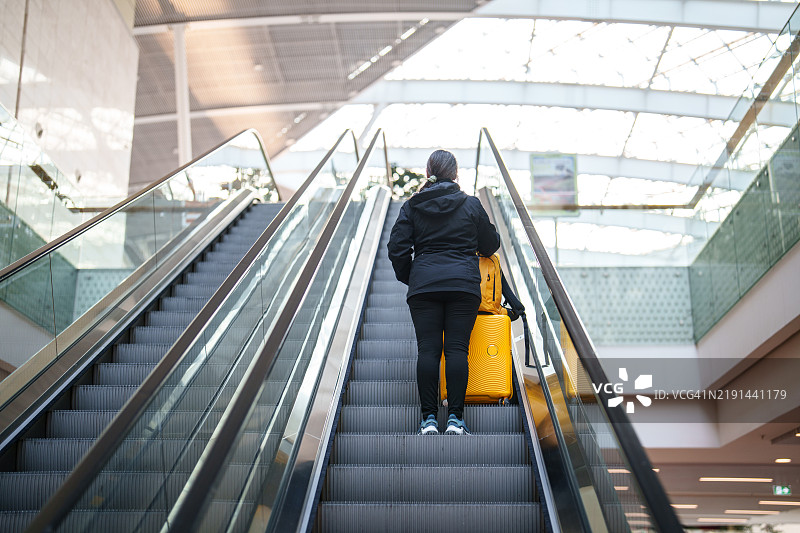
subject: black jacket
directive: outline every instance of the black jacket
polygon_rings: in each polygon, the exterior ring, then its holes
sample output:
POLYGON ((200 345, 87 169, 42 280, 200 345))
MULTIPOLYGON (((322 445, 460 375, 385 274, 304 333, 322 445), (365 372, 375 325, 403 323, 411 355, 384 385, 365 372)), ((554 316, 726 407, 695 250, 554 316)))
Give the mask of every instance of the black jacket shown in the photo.
POLYGON ((457 183, 445 181, 433 185, 413 196, 403 204, 392 230, 388 246, 388 254, 398 280, 408 285, 407 298, 420 293, 443 291, 460 291, 480 295, 480 277, 477 252, 488 257, 498 249, 500 244, 499 236, 478 199, 463 193, 457 183))

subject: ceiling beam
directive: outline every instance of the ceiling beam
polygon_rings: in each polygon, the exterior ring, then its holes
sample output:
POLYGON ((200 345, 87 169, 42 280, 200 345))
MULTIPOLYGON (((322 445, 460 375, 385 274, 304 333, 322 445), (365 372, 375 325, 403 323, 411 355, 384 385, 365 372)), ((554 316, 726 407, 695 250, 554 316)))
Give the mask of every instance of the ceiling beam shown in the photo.
MULTIPOLYGON (((674 183, 699 185, 709 168, 696 165, 608 156, 588 155, 578 154, 577 159, 577 166, 579 173, 654 180, 674 183)), ((272 159, 272 166, 275 172, 310 171, 317 164, 324 154, 324 150, 309 152, 297 152, 285 150, 272 159)), ((423 168, 432 150, 431 148, 401 148, 389 146, 388 152, 390 163, 411 168, 423 168)), ((501 154, 509 170, 530 172, 530 152, 501 149, 501 154)), ((449 149, 456 157, 462 169, 474 168, 476 154, 475 149, 449 149)), ((744 190, 753 180, 755 173, 742 171, 731 172, 731 189, 744 190)), ((387 139, 391 144, 391 135, 387 139)))
MULTIPOLYGON (((673 234, 689 235, 698 239, 707 240, 717 227, 719 223, 707 222, 695 218, 681 217, 643 211, 619 210, 607 210, 602 212, 595 210, 581 210, 578 216, 558 218, 561 222, 591 224, 605 227, 609 226, 629 228, 639 230, 650 230, 673 234)), ((540 218, 541 214, 531 213, 540 218)))
POLYGON ((596 22, 613 22, 695 27, 760 32, 777 32, 785 25, 795 8, 794 3, 776 2, 761 2, 745 0, 650 0, 646 2, 634 0, 572 0, 568 2, 561 0, 494 0, 479 10, 481 16, 493 16, 503 18, 502 14, 512 13, 517 18, 575 19, 596 22))
MULTIPOLYGON (((473 12, 435 11, 353 13, 342 13, 225 18, 210 20, 183 20, 189 24, 189 30, 209 30, 227 28, 279 25, 392 22, 399 21, 418 21, 426 18, 432 21, 453 22, 468 18, 541 19, 570 20, 581 20, 593 22, 612 22, 694 27, 774 33, 783 27, 795 7, 793 3, 781 2, 759 2, 748 0, 651 0, 647 2, 631 0, 534 0, 494 0, 473 12)), ((169 31, 170 23, 134 27, 134 35, 145 35, 169 31)))
MULTIPOLYGON (((190 119, 195 119, 223 117, 268 113, 323 111, 332 112, 347 102, 297 102, 281 104, 268 104, 232 107, 215 108, 191 111, 189 115, 190 119)), ((155 124, 174 121, 178 118, 176 112, 152 115, 138 116, 134 118, 134 125, 142 125, 155 124)))
MULTIPOLYGON (((647 89, 555 83, 540 83, 509 81, 419 80, 382 80, 366 89, 347 103, 356 104, 417 104, 424 103, 530 105, 584 109, 598 109, 685 116, 719 120, 740 120, 741 116, 730 117, 734 109, 740 109, 745 106, 736 106, 740 97, 722 96, 647 89)), ((758 124, 792 127, 798 122, 794 103, 771 101, 765 104, 758 117, 758 124)))
MULTIPOLYGON (((685 267, 691 263, 691 259, 699 251, 698 246, 703 243, 697 241, 687 244, 682 244, 675 248, 631 255, 614 252, 608 252, 592 251, 584 249, 571 249, 560 246, 557 253, 558 261, 555 265, 559 270, 565 267, 610 267, 614 268, 627 267, 685 267)), ((548 246, 546 250, 555 264, 556 253, 552 247, 548 246)), ((559 226, 563 220, 559 219, 559 226)))
MULTIPOLYGON (((303 102, 216 108, 191 111, 191 119, 252 114, 270 112, 332 111, 345 104, 369 104, 383 107, 393 104, 415 104, 434 103, 457 104, 526 105, 583 109, 598 109, 685 116, 717 120, 740 120, 742 116, 730 116, 738 111, 742 115, 748 106, 735 106, 740 99, 736 97, 644 89, 583 85, 560 83, 539 83, 510 81, 428 80, 380 80, 349 101, 303 102)), ((793 127, 797 121, 794 103, 768 100, 759 112, 758 121, 759 125, 793 127)), ((176 113, 135 117, 135 125, 176 121, 176 113)))

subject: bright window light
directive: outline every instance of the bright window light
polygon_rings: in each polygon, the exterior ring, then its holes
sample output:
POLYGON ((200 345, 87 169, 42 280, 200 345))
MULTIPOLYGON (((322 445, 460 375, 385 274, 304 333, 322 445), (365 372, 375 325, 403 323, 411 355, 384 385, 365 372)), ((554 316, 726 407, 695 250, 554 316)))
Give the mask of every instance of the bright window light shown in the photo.
POLYGON ((701 482, 739 482, 762 483, 769 483, 773 481, 773 478, 762 478, 740 477, 700 477, 699 480, 701 482))
MULTIPOLYGON (((289 151, 296 152, 323 150, 328 150, 345 129, 352 128, 357 137, 361 134, 372 116, 374 107, 370 105, 351 105, 343 107, 331 115, 292 146, 289 151)), ((343 149, 350 150, 352 143, 345 139, 343 149)))

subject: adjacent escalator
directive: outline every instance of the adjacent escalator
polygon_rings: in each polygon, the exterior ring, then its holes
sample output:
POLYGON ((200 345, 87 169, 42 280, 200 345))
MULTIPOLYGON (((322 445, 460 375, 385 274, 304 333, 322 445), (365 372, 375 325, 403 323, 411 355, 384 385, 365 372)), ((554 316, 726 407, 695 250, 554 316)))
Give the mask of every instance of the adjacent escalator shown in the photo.
POLYGON ((130 332, 120 334, 120 343, 107 352, 110 359, 84 373, 101 381, 92 384, 74 383, 71 402, 82 410, 62 414, 57 404, 45 423, 52 436, 47 445, 56 457, 50 463, 41 455, 34 467, 42 471, 28 476, 47 480, 45 493, 12 501, 20 512, 6 513, 11 530, 124 531, 187 530, 181 524, 187 511, 194 521, 204 515, 207 530, 217 531, 243 514, 248 489, 264 470, 253 467, 250 461, 280 455, 278 448, 306 373, 306 367, 318 351, 315 343, 325 336, 324 306, 336 293, 340 270, 348 261, 348 250, 359 243, 355 233, 365 207, 375 203, 367 191, 370 179, 356 179, 357 151, 345 148, 346 131, 269 225, 267 208, 256 205, 188 271, 137 319, 132 319, 130 332), (208 457, 225 437, 233 408, 243 403, 252 421, 235 425, 240 432, 229 468, 222 476, 214 500, 204 507, 202 516, 191 502, 192 488, 204 466, 220 467, 220 463, 208 457), (281 332, 281 351, 263 368, 263 351, 274 347, 274 331, 281 332), (249 384, 261 387, 258 397, 243 401, 241 389, 249 384), (299 313, 292 293, 302 296, 307 306, 299 313), (291 317, 293 330, 287 334, 279 326, 291 317), (55 428, 54 415, 63 418, 55 428))
MULTIPOLYGON (((52 340, 0 385, 0 466, 0 530, 21 531, 43 514, 40 509, 61 492, 71 492, 68 481, 88 450, 109 436, 118 437, 120 424, 136 435, 103 454, 116 452, 97 482, 108 490, 97 513, 84 512, 99 505, 96 497, 64 526, 67 530, 160 529, 182 484, 187 481, 248 367, 248 360, 271 319, 282 307, 280 288, 293 282, 344 189, 339 181, 356 167, 357 151, 344 149, 344 133, 291 199, 284 203, 269 202, 276 190, 256 132, 248 131, 232 139, 101 215, 0 271, 0 295, 7 305, 31 286, 31 274, 71 257, 70 248, 94 254, 92 237, 118 234, 131 267, 122 283, 99 296, 87 311, 51 331, 52 340), (182 345, 198 340, 198 349, 182 352, 182 345), (158 427, 159 440, 146 439, 158 427), (127 425, 132 412, 140 424, 127 425), (152 383, 159 383, 159 393, 151 392, 152 383), (215 335, 209 334, 206 325, 217 328, 215 335), (221 306, 228 313, 218 317, 221 306)), ((277 397, 296 394, 296 386, 282 384, 256 405, 256 412, 268 417, 277 413, 277 397)), ((277 364, 276 372, 290 373, 297 363, 295 359, 277 364)), ((54 295, 58 290, 49 278, 40 293, 54 295)), ((108 247, 108 262, 114 261, 116 249, 108 247)))
MULTIPOLYGON (((21 438, 6 452, 4 461, 10 468, 0 473, 0 531, 21 531, 50 497, 128 399, 161 360, 172 345, 263 232, 281 208, 283 203, 261 203, 251 205, 194 264, 178 277, 136 323, 141 323, 120 334, 122 338, 98 358, 98 362, 90 367, 76 384, 69 387, 41 417, 41 421, 21 438)), ((143 487, 154 484, 139 473, 132 476, 129 495, 135 493, 132 503, 148 492, 143 487)), ((205 378, 212 384, 215 377, 226 370, 222 359, 206 367, 205 378)), ((198 405, 208 394, 199 387, 194 397, 198 405)))

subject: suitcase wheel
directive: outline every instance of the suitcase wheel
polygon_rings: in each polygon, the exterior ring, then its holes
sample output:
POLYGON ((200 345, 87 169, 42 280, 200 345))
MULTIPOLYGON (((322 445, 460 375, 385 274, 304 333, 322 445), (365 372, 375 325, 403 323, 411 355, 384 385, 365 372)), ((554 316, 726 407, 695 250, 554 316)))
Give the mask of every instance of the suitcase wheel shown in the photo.
POLYGON ((443 400, 442 401, 442 406, 447 407, 448 405, 448 401, 449 400, 445 399, 443 400))
POLYGON ((509 405, 510 402, 508 398, 503 398, 498 401, 499 405, 504 406, 509 405))

